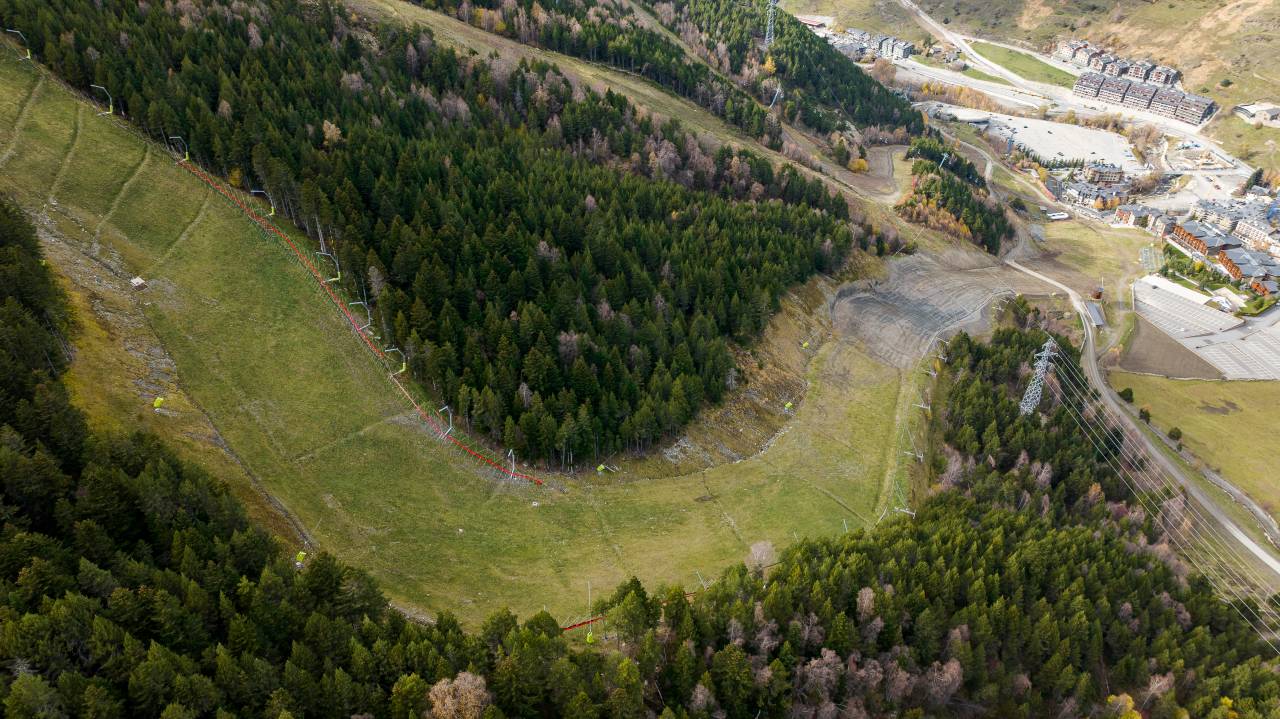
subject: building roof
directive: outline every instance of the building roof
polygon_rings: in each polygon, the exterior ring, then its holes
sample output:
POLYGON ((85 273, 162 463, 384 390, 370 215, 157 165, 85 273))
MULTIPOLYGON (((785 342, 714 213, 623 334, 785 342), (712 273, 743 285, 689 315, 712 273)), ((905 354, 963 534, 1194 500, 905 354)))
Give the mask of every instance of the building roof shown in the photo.
POLYGON ((1213 100, 1207 97, 1188 93, 1183 95, 1182 102, 1183 105, 1195 108, 1206 108, 1214 104, 1213 100))
POLYGON ((1179 224, 1179 225, 1184 232, 1202 240, 1210 236, 1222 234, 1217 229, 1211 226, 1195 220, 1188 220, 1179 224))
POLYGON ((1248 214, 1243 207, 1232 204, 1226 204, 1209 200, 1200 200, 1196 202, 1196 207, 1206 213, 1235 220, 1239 220, 1248 214))
POLYGON ((1077 81, 1077 85, 1090 86, 1100 86, 1107 78, 1102 74, 1095 72, 1089 72, 1081 74, 1077 81))
POLYGON ((1229 249, 1224 251, 1225 256, 1238 266, 1242 268, 1247 264, 1267 268, 1277 268, 1280 264, 1269 254, 1241 249, 1229 249))
POLYGON ((1101 86, 1102 90, 1117 91, 1124 91, 1128 86, 1132 84, 1129 80, 1118 77, 1110 77, 1105 79, 1101 86))
POLYGON ((1144 216, 1153 217, 1161 214, 1160 210, 1147 206, 1139 204, 1125 204, 1117 207, 1117 212, 1126 212, 1136 216, 1144 216))
POLYGON ((1105 326, 1105 317, 1098 303, 1090 301, 1085 304, 1091 321, 1095 326, 1100 328, 1105 326))
POLYGON ((1132 97, 1136 96, 1145 99, 1150 99, 1159 91, 1158 87, 1150 84, 1137 82, 1131 84, 1126 97, 1132 97))

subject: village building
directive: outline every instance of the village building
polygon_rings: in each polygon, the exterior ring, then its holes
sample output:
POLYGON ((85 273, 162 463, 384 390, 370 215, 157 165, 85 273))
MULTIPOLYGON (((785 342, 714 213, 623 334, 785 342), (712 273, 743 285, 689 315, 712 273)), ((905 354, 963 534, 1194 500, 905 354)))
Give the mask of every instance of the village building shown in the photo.
POLYGON ((1234 204, 1227 204, 1206 200, 1200 200, 1190 209, 1191 218, 1211 225, 1225 233, 1231 233, 1242 215, 1241 208, 1234 204))
POLYGON ((1180 76, 1180 72, 1173 68, 1163 65, 1158 65, 1152 69, 1148 78, 1152 82, 1167 85, 1172 85, 1176 83, 1180 76))
POLYGON ((1079 76, 1073 88, 1073 94, 1085 97, 1097 97, 1100 89, 1107 77, 1098 73, 1088 72, 1079 76))
POLYGON ((1269 202, 1273 199, 1269 190, 1265 187, 1258 185, 1253 185, 1246 191, 1245 198, 1252 202, 1269 202))
POLYGON ((1086 182, 1070 182, 1065 184, 1062 199, 1073 204, 1101 209, 1115 207, 1127 202, 1129 198, 1129 188, 1125 185, 1104 186, 1086 182))
POLYGON ((1127 60, 1122 59, 1118 59, 1105 67, 1104 74, 1115 77, 1122 77, 1127 76, 1129 68, 1133 64, 1127 60))
POLYGON ((1193 94, 1185 94, 1174 115, 1175 119, 1192 124, 1200 124, 1210 117, 1216 108, 1214 101, 1207 97, 1193 94))
POLYGON ((1155 113, 1166 117, 1174 117, 1182 101, 1183 93, 1177 90, 1165 88, 1157 91, 1153 96, 1150 105, 1150 110, 1155 113))
POLYGON ((1161 213, 1158 209, 1138 204, 1124 204, 1117 208, 1115 214, 1116 223, 1131 226, 1150 227, 1152 220, 1161 213))
POLYGON ((1077 53, 1090 47, 1090 42, 1083 40, 1069 40, 1064 42, 1060 42, 1054 52, 1053 57, 1065 62, 1070 62, 1074 61, 1077 53))
POLYGON ((1132 83, 1126 79, 1115 77, 1107 77, 1102 84, 1097 95, 1098 99, 1117 104, 1121 104, 1129 87, 1132 83))
POLYGON ((1241 249, 1227 249, 1219 252, 1217 258, 1222 267, 1233 279, 1238 281, 1242 280, 1267 279, 1280 274, 1280 266, 1275 259, 1268 254, 1241 249))
POLYGON ((1129 107, 1145 110, 1149 108, 1153 98, 1158 90, 1157 86, 1141 82, 1133 82, 1126 93, 1123 105, 1129 107))
POLYGON ((1104 54, 1103 50, 1086 42, 1081 48, 1076 51, 1072 59, 1073 63, 1081 67, 1089 67, 1094 59, 1098 58, 1104 54))
POLYGON ((1141 60, 1130 63, 1127 72, 1127 77, 1134 81, 1145 82, 1149 79, 1152 72, 1155 67, 1154 63, 1146 60, 1141 60))
POLYGON ((1158 238, 1163 238, 1172 232, 1173 227, 1177 224, 1176 218, 1166 214, 1157 214, 1149 221, 1147 229, 1158 238))
POLYGON ((1101 72, 1105 72, 1106 68, 1115 62, 1119 58, 1109 53, 1104 53, 1091 58, 1088 64, 1089 68, 1101 72))
POLYGON ((1093 183, 1114 183, 1124 181, 1124 171, 1120 166, 1104 162, 1090 162, 1085 165, 1083 169, 1083 174, 1085 181, 1093 183))
POLYGON ((1250 212, 1240 217, 1231 232, 1236 237, 1242 240, 1245 246, 1256 251, 1270 252, 1274 250, 1280 251, 1280 231, 1275 228, 1267 218, 1264 212, 1250 212))
POLYGON ((1224 250, 1240 248, 1239 241, 1230 237, 1211 225, 1205 224, 1195 220, 1189 220, 1175 225, 1167 238, 1188 254, 1202 258, 1212 257, 1224 250))
POLYGON ((1252 103, 1236 105, 1232 111, 1243 120, 1251 124, 1260 124, 1273 127, 1280 127, 1280 106, 1273 103, 1259 101, 1252 103))

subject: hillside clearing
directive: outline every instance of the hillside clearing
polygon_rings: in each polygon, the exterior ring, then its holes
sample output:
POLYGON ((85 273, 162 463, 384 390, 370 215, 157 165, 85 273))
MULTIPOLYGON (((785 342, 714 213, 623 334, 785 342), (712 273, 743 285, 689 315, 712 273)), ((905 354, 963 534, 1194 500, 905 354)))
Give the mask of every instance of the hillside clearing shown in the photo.
MULTIPOLYGON (((885 501, 880 491, 895 444, 900 372, 873 361, 849 342, 816 342, 817 356, 802 370, 809 394, 766 451, 734 463, 660 480, 633 473, 566 482, 566 492, 509 485, 443 449, 425 430, 319 289, 281 246, 264 239, 243 216, 178 167, 159 148, 149 147, 115 121, 84 112, 83 137, 70 152, 80 101, 51 79, 34 92, 33 67, 4 61, 0 66, 0 143, 15 150, 0 170, 0 186, 51 224, 77 252, 114 264, 116 275, 145 274, 151 288, 138 296, 144 317, 173 361, 183 389, 246 468, 304 524, 320 546, 376 575, 397 602, 429 610, 450 607, 472 622, 505 605, 525 614, 545 606, 563 618, 585 608, 586 581, 605 588, 635 573, 648 583, 671 582, 688 586, 745 557, 749 544, 766 539, 780 545, 796 538, 866 525, 885 501), (63 176, 52 205, 47 198, 58 174, 63 176)), ((137 367, 100 363, 105 351, 81 353, 76 369, 80 401, 99 416, 150 411, 151 393, 129 390, 137 367)), ((159 415, 147 419, 166 437, 184 433, 181 422, 166 423, 159 415)), ((253 497, 244 475, 227 474, 242 496, 253 497)), ((187 405, 175 401, 174 411, 186 422, 187 405)), ((211 434, 194 440, 210 453, 211 434)))

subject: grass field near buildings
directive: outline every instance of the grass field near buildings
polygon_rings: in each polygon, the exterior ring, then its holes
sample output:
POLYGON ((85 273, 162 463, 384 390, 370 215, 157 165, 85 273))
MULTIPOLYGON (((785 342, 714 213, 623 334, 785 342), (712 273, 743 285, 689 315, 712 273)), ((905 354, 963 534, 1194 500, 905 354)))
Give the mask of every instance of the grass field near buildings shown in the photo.
POLYGON ((1150 408, 1152 424, 1163 433, 1176 426, 1183 432, 1182 442, 1195 455, 1251 497, 1274 516, 1280 517, 1280 444, 1275 441, 1275 411, 1280 405, 1280 382, 1255 381, 1178 380, 1155 376, 1114 371, 1110 375, 1109 382, 1117 391, 1127 387, 1134 389, 1134 406, 1150 408))
POLYGON ((989 74, 970 66, 960 73, 975 79, 983 81, 1006 85, 1012 85, 1004 78, 989 74))
POLYGON ((1220 111, 1207 128, 1207 133, 1220 142, 1225 150, 1251 166, 1280 171, 1280 128, 1263 126, 1255 127, 1234 114, 1229 107, 1220 111))
MULTIPOLYGON (((76 307, 85 318, 70 379, 78 402, 99 426, 149 428, 220 465, 212 469, 252 503, 251 474, 296 516, 323 548, 373 573, 396 602, 427 610, 448 607, 474 622, 504 605, 526 615, 545 606, 563 619, 585 610, 587 581, 600 591, 634 574, 652 586, 664 581, 691 587, 745 557, 751 544, 766 539, 780 548, 794 539, 864 526, 886 506, 885 479, 898 472, 896 424, 902 375, 844 342, 819 340, 801 376, 808 393, 766 451, 729 464, 657 480, 638 473, 559 481, 564 491, 504 483, 432 438, 318 286, 281 245, 264 238, 245 217, 174 163, 172 158, 86 105, 52 79, 39 79, 32 65, 0 60, 0 190, 13 194, 85 267, 123 279, 141 273, 151 285, 144 293, 114 298, 133 307, 175 364, 156 386, 176 393, 171 415, 152 413, 146 366, 119 356, 117 317, 85 290, 76 307)), ((68 257, 50 256, 64 274, 75 271, 68 257)), ((259 500, 256 514, 270 513, 259 500)))
POLYGON ((986 42, 975 41, 970 43, 973 50, 985 58, 1013 72, 1027 80, 1056 85, 1069 88, 1073 86, 1076 78, 1070 73, 1048 64, 1029 54, 986 42))
POLYGON ((1140 261, 1141 248, 1154 243, 1153 237, 1143 230, 1135 228, 1114 228, 1080 220, 1049 222, 1044 225, 1045 240, 1044 247, 1067 269, 1079 274, 1076 290, 1091 291, 1100 284, 1106 288, 1108 301, 1128 301, 1128 283, 1145 272, 1140 261))

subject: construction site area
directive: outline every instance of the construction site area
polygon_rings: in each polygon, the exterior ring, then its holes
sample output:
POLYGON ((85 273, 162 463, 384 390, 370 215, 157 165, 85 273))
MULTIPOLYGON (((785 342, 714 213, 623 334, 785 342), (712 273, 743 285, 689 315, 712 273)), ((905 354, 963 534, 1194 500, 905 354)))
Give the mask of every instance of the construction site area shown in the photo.
POLYGON ((837 332, 861 340, 868 354, 890 365, 905 368, 912 367, 931 350, 934 343, 961 331, 980 335, 990 329, 991 316, 987 308, 1020 294, 1046 294, 1047 286, 980 252, 957 248, 907 257, 888 264, 888 277, 854 282, 840 289, 831 304, 832 323, 837 332))

